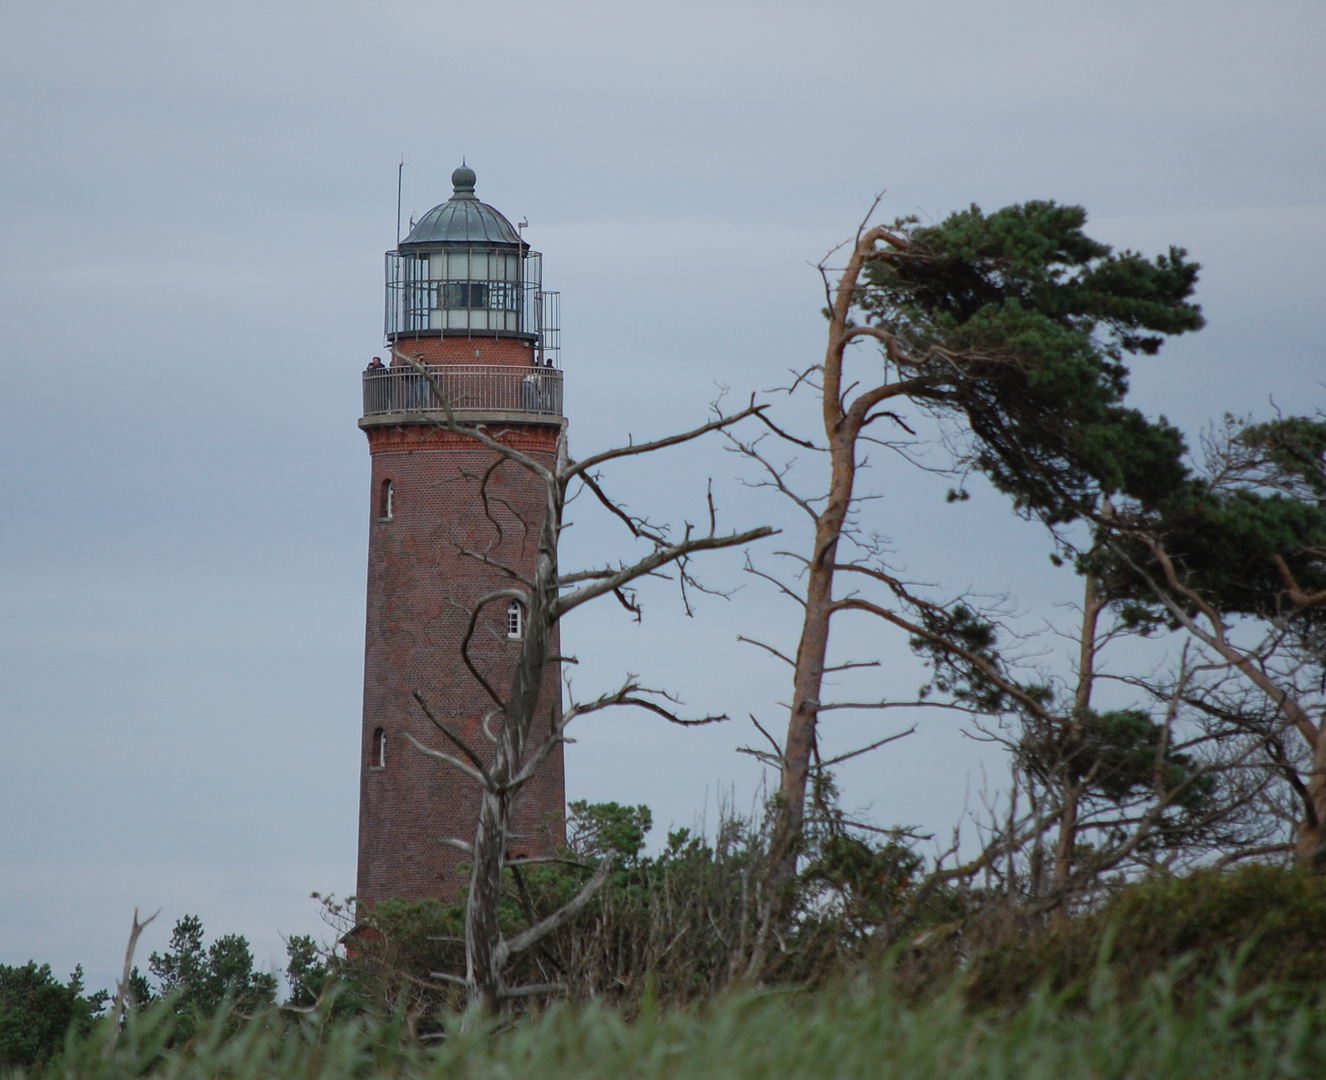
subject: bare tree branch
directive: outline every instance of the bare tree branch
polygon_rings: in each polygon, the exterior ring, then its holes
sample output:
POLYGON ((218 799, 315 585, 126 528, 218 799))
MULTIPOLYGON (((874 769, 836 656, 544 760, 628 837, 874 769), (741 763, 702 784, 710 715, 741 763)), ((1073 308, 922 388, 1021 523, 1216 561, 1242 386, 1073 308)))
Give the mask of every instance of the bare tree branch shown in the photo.
POLYGON ((133 959, 137 943, 142 931, 156 919, 160 913, 160 908, 145 920, 140 923, 138 915, 138 907, 134 909, 131 930, 126 949, 122 975, 117 985, 115 1001, 111 1011, 111 1024, 101 1054, 103 1060, 109 1060, 117 1043, 129 993, 133 968, 133 959))
POLYGON ((606 462, 630 456, 638 456, 693 441, 708 433, 727 428, 751 416, 757 415, 768 406, 755 404, 752 398, 752 403, 744 409, 730 415, 720 415, 714 420, 685 432, 646 442, 607 450, 570 464, 564 475, 567 480, 580 475, 606 462))
POLYGON ((430 705, 417 689, 412 695, 423 710, 430 721, 459 749, 482 776, 486 776, 486 766, 477 753, 456 733, 438 717, 430 705))
POLYGON ((615 852, 610 851, 605 855, 594 873, 573 899, 557 911, 514 937, 503 942, 500 948, 503 959, 521 952, 537 943, 555 931, 579 913, 590 901, 606 881, 615 861, 615 852))
POLYGON ((859 756, 909 736, 917 730, 915 725, 906 731, 889 736, 866 746, 820 762, 820 768, 827 768, 859 756))
POLYGON ((650 555, 629 566, 624 567, 602 580, 579 588, 555 601, 554 610, 558 617, 599 596, 619 590, 623 585, 640 578, 690 553, 736 547, 774 534, 778 531, 764 525, 758 528, 723 536, 686 539, 659 549, 650 555))
POLYGON ((426 746, 418 741, 411 733, 405 731, 405 737, 419 752, 432 759, 449 765, 486 787, 492 786, 492 780, 487 770, 481 771, 474 768, 465 762, 453 756, 426 746))

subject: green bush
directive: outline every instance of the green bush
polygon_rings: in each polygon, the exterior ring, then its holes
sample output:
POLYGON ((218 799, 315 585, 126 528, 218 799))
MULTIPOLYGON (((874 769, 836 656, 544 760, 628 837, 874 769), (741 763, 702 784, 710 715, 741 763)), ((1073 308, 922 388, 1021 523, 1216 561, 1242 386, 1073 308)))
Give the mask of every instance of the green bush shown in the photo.
POLYGON ((75 969, 68 982, 63 985, 53 977, 50 967, 30 962, 20 967, 0 966, 0 1067, 31 1067, 45 1060, 60 1046, 71 1027, 86 1032, 91 1026, 93 1017, 104 1005, 107 996, 103 991, 84 997, 81 967, 75 969))
MULTIPOLYGON (((667 1005, 693 1004, 712 997, 743 977, 759 920, 756 885, 765 868, 767 838, 759 822, 723 813, 711 837, 674 829, 659 852, 644 853, 653 818, 647 807, 573 802, 569 807, 565 861, 510 868, 499 915, 504 935, 512 937, 573 899, 602 857, 613 851, 617 860, 603 888, 571 923, 515 959, 505 975, 509 986, 559 984, 572 1001, 608 1003, 634 1012, 647 994, 667 1005)), ((780 935, 778 948, 763 969, 764 982, 799 987, 824 984, 919 928, 961 919, 962 905, 953 889, 923 887, 925 864, 903 832, 859 834, 839 809, 830 778, 820 777, 813 792, 815 808, 795 889, 793 927, 780 935)), ((459 1005, 458 989, 436 973, 458 976, 465 971, 463 896, 452 902, 387 900, 369 910, 325 900, 325 912, 346 947, 333 956, 316 958, 293 938, 290 943, 292 994, 298 1004, 317 997, 308 988, 336 978, 341 1010, 362 1009, 382 1017, 401 1007, 413 1032, 436 1034, 436 1013, 459 1005)))
POLYGON ((1033 933, 983 952, 972 960, 968 993, 971 1001, 989 1004, 1023 1000, 1040 982, 1077 998, 1085 994, 1097 965, 1107 957, 1125 988, 1134 990, 1157 972, 1173 972, 1181 985, 1194 984, 1238 960, 1238 986, 1243 989, 1270 983, 1294 997, 1320 998, 1326 988, 1326 877, 1264 865, 1246 865, 1236 870, 1199 872, 1186 877, 1156 876, 1125 888, 1099 911, 1074 919, 1067 927, 1033 933))

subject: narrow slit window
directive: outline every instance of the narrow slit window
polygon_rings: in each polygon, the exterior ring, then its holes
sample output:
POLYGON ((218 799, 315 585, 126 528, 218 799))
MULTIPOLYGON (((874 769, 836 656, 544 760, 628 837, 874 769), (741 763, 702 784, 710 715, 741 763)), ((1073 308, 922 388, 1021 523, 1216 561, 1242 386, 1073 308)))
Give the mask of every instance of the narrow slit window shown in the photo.
POLYGON ((390 521, 394 516, 394 486, 392 480, 384 479, 381 486, 379 508, 379 520, 390 521))
POLYGON ((372 767, 379 769, 385 768, 386 760, 386 734, 383 728, 378 728, 374 731, 372 750, 372 767))
POLYGON ((522 639, 524 635, 524 610, 519 601, 511 600, 507 610, 507 635, 509 639, 515 640, 522 639))

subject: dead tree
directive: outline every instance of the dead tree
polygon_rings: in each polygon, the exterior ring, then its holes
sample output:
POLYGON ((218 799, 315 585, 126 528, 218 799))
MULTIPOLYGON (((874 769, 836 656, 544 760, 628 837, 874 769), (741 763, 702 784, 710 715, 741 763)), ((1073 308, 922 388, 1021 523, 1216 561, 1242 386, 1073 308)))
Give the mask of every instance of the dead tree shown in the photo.
POLYGON ((576 461, 570 457, 563 430, 551 464, 516 450, 482 427, 457 420, 432 370, 402 355, 430 385, 444 412, 435 423, 490 450, 494 464, 480 480, 485 486, 498 466, 522 469, 542 483, 545 499, 541 520, 523 523, 538 545, 532 575, 486 551, 462 549, 462 553, 500 571, 510 586, 481 596, 472 607, 462 647, 465 663, 493 703, 479 725, 492 747, 475 746, 441 718, 428 700, 417 694, 418 703, 446 741, 446 750, 409 739, 421 753, 475 781, 481 789, 478 823, 473 838, 450 837, 443 841, 463 852, 472 864, 465 916, 466 975, 439 972, 434 977, 464 988, 468 1010, 492 1012, 511 999, 557 991, 557 984, 506 986, 503 975, 511 958, 537 944, 580 912, 606 880, 613 860, 606 855, 582 889, 566 905, 512 937, 505 937, 499 924, 514 800, 551 752, 566 741, 565 730, 576 717, 614 707, 635 706, 679 724, 706 723, 722 717, 686 720, 674 710, 675 700, 662 690, 643 687, 629 676, 618 689, 586 702, 573 702, 541 731, 536 725, 536 712, 547 666, 561 658, 553 655, 554 632, 562 616, 592 600, 610 596, 638 615, 632 584, 671 569, 684 592, 702 587, 691 574, 690 560, 699 553, 744 545, 772 534, 770 527, 720 533, 712 493, 708 500, 708 524, 699 528, 687 523, 675 538, 667 528, 630 513, 606 493, 598 471, 609 463, 656 453, 728 428, 762 412, 756 404, 727 415, 715 408, 715 418, 691 430, 642 443, 609 449, 576 461), (563 572, 558 559, 567 503, 577 493, 587 493, 651 551, 633 561, 563 572), (517 600, 526 611, 526 627, 510 687, 495 687, 470 657, 470 648, 487 606, 517 600))
POLYGON ((143 930, 160 915, 160 908, 145 920, 139 921, 139 909, 135 908, 121 977, 117 983, 115 998, 109 1014, 110 1022, 102 1051, 102 1060, 108 1060, 113 1053, 120 1033, 127 1006, 131 1004, 131 984, 134 973, 133 960, 138 940, 143 930))

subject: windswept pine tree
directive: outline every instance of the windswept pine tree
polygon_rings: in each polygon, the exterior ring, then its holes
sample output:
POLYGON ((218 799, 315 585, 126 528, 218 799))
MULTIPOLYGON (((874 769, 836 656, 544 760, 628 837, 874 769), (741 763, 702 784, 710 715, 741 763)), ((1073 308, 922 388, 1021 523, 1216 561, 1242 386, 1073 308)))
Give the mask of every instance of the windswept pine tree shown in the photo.
POLYGON ((919 596, 892 572, 877 547, 860 543, 858 473, 866 446, 912 430, 907 415, 934 417, 951 435, 954 469, 980 472, 1010 498, 1015 509, 1055 527, 1095 514, 1115 495, 1153 506, 1185 481, 1184 439, 1165 419, 1151 419, 1126 404, 1129 357, 1155 355, 1167 337, 1201 329, 1204 317, 1192 298, 1199 268, 1178 246, 1153 258, 1114 248, 1086 235, 1084 209, 1038 200, 985 214, 976 205, 929 226, 911 218, 859 230, 835 284, 828 263, 820 264, 830 305, 828 339, 823 360, 799 372, 793 388, 813 386, 821 404, 823 435, 808 439, 763 420, 788 445, 821 451, 828 457, 828 485, 815 493, 794 491, 786 470, 755 441, 739 445, 765 468, 767 483, 793 499, 814 521, 814 543, 801 557, 802 581, 783 588, 803 604, 803 622, 793 667, 793 691, 786 736, 775 757, 780 773, 772 870, 765 884, 764 936, 752 959, 752 975, 787 909, 786 898, 795 873, 821 714, 836 705, 822 700, 832 618, 846 612, 867 613, 904 631, 937 664, 939 686, 973 695, 964 704, 994 710, 1011 701, 1033 712, 1042 707, 1037 687, 1022 686, 1006 672, 979 616, 919 596), (946 680, 942 669, 957 664, 965 674, 946 680), (860 343, 874 343, 876 350, 852 350, 860 343), (834 588, 845 574, 853 587, 834 588))

